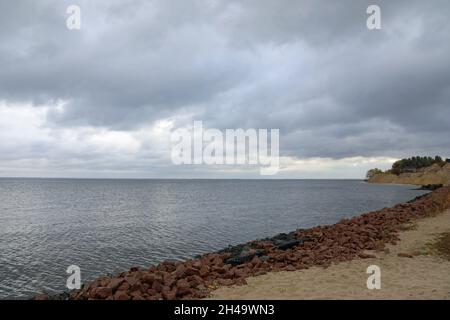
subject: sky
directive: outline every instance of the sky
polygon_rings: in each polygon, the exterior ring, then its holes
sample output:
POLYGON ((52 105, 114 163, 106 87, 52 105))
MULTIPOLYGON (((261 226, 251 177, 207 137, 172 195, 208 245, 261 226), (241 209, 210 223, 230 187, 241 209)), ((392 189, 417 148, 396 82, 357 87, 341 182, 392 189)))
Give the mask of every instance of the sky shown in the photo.
POLYGON ((450 3, 446 0, 421 1, 411 0, 339 1, 295 0, 197 0, 185 1, 145 0, 39 0, 0 1, 0 177, 158 178, 261 178, 259 167, 246 165, 175 165, 171 159, 171 135, 176 129, 192 127, 194 121, 202 121, 206 128, 229 129, 279 129, 280 170, 272 178, 363 178, 367 170, 374 167, 386 169, 397 159, 415 155, 450 156, 450 3), (81 29, 72 31, 66 27, 68 5, 77 5, 81 10, 81 29), (381 11, 381 29, 368 30, 366 7, 377 4, 381 11))

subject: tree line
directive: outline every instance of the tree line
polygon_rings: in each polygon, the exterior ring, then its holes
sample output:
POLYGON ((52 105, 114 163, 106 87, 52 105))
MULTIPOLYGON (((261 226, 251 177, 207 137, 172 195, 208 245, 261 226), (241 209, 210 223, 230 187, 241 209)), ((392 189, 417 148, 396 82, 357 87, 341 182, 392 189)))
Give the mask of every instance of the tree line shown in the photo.
MULTIPOLYGON (((394 162, 391 169, 385 172, 398 175, 405 172, 413 172, 418 169, 428 167, 432 165, 437 164, 441 166, 445 165, 446 163, 450 163, 450 159, 444 159, 440 156, 431 157, 427 156, 421 157, 423 156, 414 156, 414 157, 402 159, 394 162)), ((369 170, 366 175, 368 179, 376 174, 383 173, 383 171, 377 168, 369 170)))

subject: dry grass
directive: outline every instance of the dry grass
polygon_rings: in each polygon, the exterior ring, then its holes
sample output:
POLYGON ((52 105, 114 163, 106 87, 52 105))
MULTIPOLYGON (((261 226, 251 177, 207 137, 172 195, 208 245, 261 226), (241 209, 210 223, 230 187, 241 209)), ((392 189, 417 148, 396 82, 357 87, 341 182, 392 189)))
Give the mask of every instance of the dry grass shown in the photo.
POLYGON ((436 242, 430 245, 432 251, 446 259, 450 261, 450 233, 445 233, 441 234, 436 242))
POLYGON ((399 226, 398 229, 398 231, 405 231, 416 230, 417 228, 417 223, 416 221, 413 221, 409 222, 399 226))

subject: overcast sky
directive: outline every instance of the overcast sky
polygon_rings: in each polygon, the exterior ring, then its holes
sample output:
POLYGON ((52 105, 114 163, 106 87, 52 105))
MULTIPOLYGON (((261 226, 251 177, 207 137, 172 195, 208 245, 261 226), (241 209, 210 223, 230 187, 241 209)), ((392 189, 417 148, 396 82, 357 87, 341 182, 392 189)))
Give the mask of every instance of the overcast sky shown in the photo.
POLYGON ((170 133, 177 128, 191 126, 194 120, 201 120, 208 128, 280 128, 281 171, 274 178, 362 178, 368 168, 377 166, 386 169, 396 159, 413 155, 450 155, 450 4, 448 0, 418 1, 411 0, 381 1, 254 0, 150 1, 138 0, 52 1, 0 0, 0 176, 176 178, 260 178, 258 168, 247 166, 174 166, 171 160, 170 133), (378 4, 381 9, 381 30, 369 30, 366 26, 368 4, 378 4), (81 7, 81 30, 67 30, 67 8, 71 3, 81 7))

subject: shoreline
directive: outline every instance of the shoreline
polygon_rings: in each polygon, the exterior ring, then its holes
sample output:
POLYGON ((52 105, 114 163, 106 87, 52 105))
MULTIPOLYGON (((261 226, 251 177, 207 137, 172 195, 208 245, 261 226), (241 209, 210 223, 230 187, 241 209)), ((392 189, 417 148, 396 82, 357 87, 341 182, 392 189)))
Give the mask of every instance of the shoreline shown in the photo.
POLYGON ((134 267, 113 277, 101 277, 85 285, 79 290, 57 296, 39 295, 34 298, 38 300, 61 299, 90 300, 95 299, 122 300, 199 299, 208 297, 216 288, 247 284, 247 279, 276 271, 296 271, 318 266, 328 267, 337 262, 350 261, 356 258, 368 259, 373 258, 366 250, 383 250, 387 244, 395 244, 399 239, 398 231, 403 224, 417 218, 427 217, 450 208, 450 187, 444 187, 402 204, 398 204, 393 207, 367 213, 348 219, 344 219, 334 225, 318 226, 310 229, 293 231, 284 239, 271 238, 253 241, 237 246, 227 248, 218 252, 205 254, 196 259, 181 261, 165 261, 156 266, 145 269, 134 267))
POLYGON ((422 167, 418 169, 413 169, 413 171, 408 171, 397 173, 393 173, 389 170, 384 172, 378 172, 372 175, 368 180, 369 183, 396 184, 406 184, 429 185, 437 185, 439 184, 448 186, 450 183, 450 162, 444 162, 440 164, 433 164, 427 167, 422 167))
POLYGON ((364 252, 369 258, 358 258, 333 264, 327 268, 315 266, 307 269, 290 272, 283 271, 277 272, 270 272, 265 275, 247 278, 247 286, 240 286, 222 287, 212 292, 208 299, 215 300, 261 300, 265 299, 276 300, 383 300, 387 299, 402 300, 412 299, 416 300, 429 299, 450 300, 450 257, 447 250, 449 242, 440 239, 450 236, 450 209, 433 216, 407 223, 399 234, 400 238, 396 245, 387 244, 384 250, 368 250, 364 252), (380 289, 368 290, 367 285, 368 276, 367 268, 374 265, 380 268, 380 289), (444 252, 436 249, 437 244, 443 244, 444 252))

